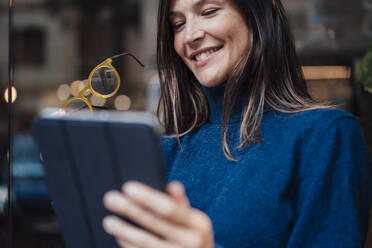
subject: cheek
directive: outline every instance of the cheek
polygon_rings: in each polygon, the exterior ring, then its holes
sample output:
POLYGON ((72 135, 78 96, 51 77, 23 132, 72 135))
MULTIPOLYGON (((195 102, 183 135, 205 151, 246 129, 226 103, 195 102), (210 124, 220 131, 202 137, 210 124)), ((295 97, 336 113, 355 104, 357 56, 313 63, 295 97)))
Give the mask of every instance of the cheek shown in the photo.
POLYGON ((175 36, 174 43, 174 48, 176 52, 178 55, 179 56, 184 60, 183 54, 183 50, 182 41, 180 37, 179 36, 175 36))
POLYGON ((251 48, 251 34, 248 28, 244 27, 240 28, 238 32, 236 26, 232 26, 230 30, 226 33, 226 35, 228 42, 228 48, 230 53, 231 59, 235 60, 239 60, 242 56, 243 55, 249 53, 249 52, 251 48))

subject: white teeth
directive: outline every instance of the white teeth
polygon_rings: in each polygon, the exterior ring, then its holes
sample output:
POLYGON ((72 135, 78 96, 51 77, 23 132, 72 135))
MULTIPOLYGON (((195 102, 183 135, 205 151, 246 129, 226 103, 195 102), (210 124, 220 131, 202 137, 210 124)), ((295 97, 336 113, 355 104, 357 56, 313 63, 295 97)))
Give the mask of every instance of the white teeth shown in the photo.
POLYGON ((205 59, 211 54, 218 50, 218 48, 214 48, 212 49, 211 49, 195 56, 196 61, 204 60, 205 59))

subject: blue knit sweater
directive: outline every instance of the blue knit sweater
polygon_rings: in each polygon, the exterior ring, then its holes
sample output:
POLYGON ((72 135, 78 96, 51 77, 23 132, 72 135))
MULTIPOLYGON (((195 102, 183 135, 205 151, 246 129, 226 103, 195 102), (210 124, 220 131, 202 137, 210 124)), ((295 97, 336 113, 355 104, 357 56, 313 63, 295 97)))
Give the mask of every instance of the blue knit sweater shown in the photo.
MULTIPOLYGON (((192 206, 205 212, 212 220, 215 237, 216 247, 244 247, 261 248, 272 247, 305 248, 312 247, 343 248, 362 247, 367 235, 371 189, 372 165, 357 121, 351 114, 337 110, 315 110, 291 114, 284 114, 273 111, 265 112, 260 128, 263 144, 252 144, 247 148, 235 149, 232 154, 239 162, 231 162, 224 156, 221 145, 221 128, 222 90, 218 88, 212 89, 205 89, 211 110, 210 121, 198 130, 181 139, 183 154, 180 150, 175 139, 163 138, 163 147, 168 168, 168 181, 179 180, 184 184, 192 206)), ((239 144, 239 130, 241 118, 241 108, 237 107, 232 115, 228 125, 231 145, 235 146, 239 144)))

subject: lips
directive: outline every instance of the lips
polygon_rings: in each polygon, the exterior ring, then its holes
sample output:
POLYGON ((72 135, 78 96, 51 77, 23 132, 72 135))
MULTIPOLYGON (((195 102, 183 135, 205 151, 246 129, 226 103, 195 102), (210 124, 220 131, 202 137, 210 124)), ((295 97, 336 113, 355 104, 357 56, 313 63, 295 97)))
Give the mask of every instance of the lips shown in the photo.
POLYGON ((199 62, 207 58, 212 54, 216 52, 222 48, 224 46, 219 46, 217 47, 209 47, 202 49, 199 50, 191 54, 190 57, 193 60, 199 62))
POLYGON ((217 47, 210 47, 199 50, 191 54, 190 58, 195 66, 198 67, 202 67, 206 65, 223 47, 224 46, 219 46, 217 47))

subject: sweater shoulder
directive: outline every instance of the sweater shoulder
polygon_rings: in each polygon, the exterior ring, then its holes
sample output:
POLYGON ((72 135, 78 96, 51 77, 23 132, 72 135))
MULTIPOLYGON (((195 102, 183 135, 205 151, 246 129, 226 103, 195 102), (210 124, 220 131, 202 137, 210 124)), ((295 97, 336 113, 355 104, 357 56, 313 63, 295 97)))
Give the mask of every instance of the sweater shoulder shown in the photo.
POLYGON ((273 125, 277 128, 281 129, 282 128, 288 130, 304 130, 313 131, 321 129, 332 128, 333 124, 337 123, 337 125, 343 125, 346 123, 351 123, 358 124, 357 118, 351 114, 345 111, 336 109, 317 109, 315 110, 310 110, 294 113, 289 114, 276 112, 271 114, 271 116, 263 120, 263 125, 268 125, 272 127, 273 125))
POLYGON ((292 152, 299 151, 307 151, 311 145, 319 146, 320 144, 323 147, 328 144, 338 141, 347 142, 358 140, 359 143, 364 142, 359 123, 356 117, 349 113, 342 110, 330 109, 318 109, 316 110, 311 110, 295 113, 288 114, 275 112, 264 118, 261 127, 261 132, 264 140, 263 140, 275 145, 276 149, 285 149, 283 150, 291 149, 292 152))
POLYGON ((292 113, 288 114, 282 113, 277 113, 277 116, 282 119, 288 121, 302 121, 302 120, 306 121, 315 122, 320 121, 327 122, 331 122, 337 119, 344 118, 348 118, 355 119, 355 117, 351 114, 350 113, 343 110, 335 109, 317 109, 313 110, 308 110, 300 112, 292 113))

